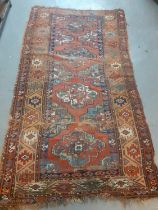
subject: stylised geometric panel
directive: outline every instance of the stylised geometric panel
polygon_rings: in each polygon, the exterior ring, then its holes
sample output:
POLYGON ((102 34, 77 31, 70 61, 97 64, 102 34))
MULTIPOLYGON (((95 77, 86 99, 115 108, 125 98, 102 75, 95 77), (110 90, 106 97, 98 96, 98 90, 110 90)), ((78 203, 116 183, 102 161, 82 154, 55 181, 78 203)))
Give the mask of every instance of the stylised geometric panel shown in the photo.
POLYGON ((65 87, 65 89, 58 92, 57 93, 57 97, 63 100, 63 102, 68 103, 74 108, 80 108, 84 107, 85 104, 92 103, 92 100, 95 100, 97 96, 97 92, 93 90, 92 91, 89 87, 79 83, 76 83, 69 86, 65 87))
POLYGON ((29 145, 34 146, 38 141, 39 131, 35 128, 31 127, 31 128, 24 130, 22 134, 21 135, 21 141, 25 143, 27 145, 29 145))
POLYGON ((24 127, 28 127, 33 125, 39 122, 38 119, 39 121, 39 112, 35 110, 31 109, 29 109, 26 113, 23 118, 24 120, 24 124, 23 125, 24 127))
POLYGON ((33 157, 31 153, 28 151, 24 149, 25 150, 23 150, 19 153, 18 160, 18 161, 22 163, 22 165, 24 165, 28 163, 30 161, 32 161, 33 157))
POLYGON ((97 167, 104 168, 104 164, 103 162, 103 166, 101 161, 109 152, 109 148, 107 140, 107 136, 104 134, 94 133, 93 135, 91 132, 92 129, 88 128, 90 133, 86 132, 83 130, 78 130, 78 129, 71 131, 71 132, 61 136, 49 140, 49 155, 48 153, 49 159, 59 163, 58 164, 59 166, 62 165, 61 170, 67 171, 71 171, 77 169, 81 169, 86 168, 94 170, 97 167), (65 164, 64 166, 63 162, 64 160, 65 164))
POLYGON ((33 95, 29 95, 27 99, 28 106, 29 106, 34 109, 40 108, 42 104, 42 93, 38 92, 40 93, 36 92, 38 93, 34 93, 33 95))
POLYGON ((119 117, 125 121, 126 122, 130 120, 131 120, 132 114, 129 108, 131 107, 126 107, 128 108, 121 109, 119 113, 118 112, 119 117))
POLYGON ((102 57, 104 52, 104 49, 102 44, 103 38, 102 32, 103 22, 103 17, 99 16, 87 16, 79 17, 75 15, 71 16, 67 15, 68 16, 60 15, 52 15, 52 25, 55 27, 52 27, 51 34, 51 42, 50 46, 49 53, 53 53, 54 49, 56 52, 56 54, 61 56, 68 57, 72 57, 72 58, 76 57, 95 58, 99 56, 102 57), (71 44, 71 48, 70 48, 68 44, 71 44))

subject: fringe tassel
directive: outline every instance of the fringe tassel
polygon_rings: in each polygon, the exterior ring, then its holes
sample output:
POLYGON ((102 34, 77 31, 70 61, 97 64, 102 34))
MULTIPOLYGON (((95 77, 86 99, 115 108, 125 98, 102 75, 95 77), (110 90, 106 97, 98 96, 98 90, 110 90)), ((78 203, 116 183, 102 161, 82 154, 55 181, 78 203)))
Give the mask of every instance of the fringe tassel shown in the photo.
POLYGON ((150 199, 149 197, 131 198, 122 197, 116 198, 112 196, 104 197, 105 196, 100 197, 98 194, 98 196, 92 197, 73 198, 60 200, 58 201, 45 201, 44 203, 36 204, 20 204, 14 207, 0 207, 0 210, 27 210, 25 209, 34 210, 39 210, 42 208, 48 209, 49 208, 53 208, 61 206, 65 206, 77 203, 80 204, 85 204, 89 202, 96 202, 100 201, 109 202, 114 202, 119 201, 122 206, 122 209, 126 210, 129 206, 130 207, 134 205, 137 205, 138 207, 143 205, 150 199))

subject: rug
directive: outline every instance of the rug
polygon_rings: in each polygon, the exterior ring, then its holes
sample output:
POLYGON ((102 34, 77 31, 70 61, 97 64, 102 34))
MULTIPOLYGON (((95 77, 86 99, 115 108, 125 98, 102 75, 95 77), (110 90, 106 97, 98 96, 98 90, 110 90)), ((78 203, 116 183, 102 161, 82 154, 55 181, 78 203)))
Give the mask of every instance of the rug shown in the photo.
POLYGON ((140 198, 157 196, 158 183, 156 166, 154 162, 154 152, 150 133, 145 118, 141 101, 135 82, 131 62, 129 56, 125 17, 123 10, 101 11, 84 11, 54 8, 49 8, 34 6, 32 10, 25 34, 18 75, 11 112, 9 127, 5 140, 4 150, 2 158, 2 168, 0 186, 0 206, 17 206, 23 204, 47 203, 64 204, 73 200, 84 200, 88 198, 99 198, 106 199, 115 197, 124 198, 140 198))

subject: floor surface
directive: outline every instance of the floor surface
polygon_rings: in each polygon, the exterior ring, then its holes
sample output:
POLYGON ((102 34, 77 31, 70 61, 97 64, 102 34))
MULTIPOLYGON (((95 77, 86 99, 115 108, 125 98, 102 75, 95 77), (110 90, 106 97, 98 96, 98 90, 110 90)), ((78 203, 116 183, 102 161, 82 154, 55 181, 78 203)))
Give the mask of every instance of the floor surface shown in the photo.
MULTIPOLYGON (((155 160, 158 166, 158 113, 157 109, 158 105, 158 41, 158 6, 151 0, 131 0, 133 1, 125 0, 12 0, 12 5, 0 42, 0 140, 0 148, 2 148, 4 136, 7 130, 7 126, 15 81, 17 73, 20 56, 20 53, 24 31, 31 7, 35 5, 53 6, 57 7, 81 9, 108 9, 121 8, 125 10, 128 26, 129 42, 129 46, 131 57, 134 67, 135 77, 142 100, 147 120, 152 136, 153 142, 155 149, 155 160)), ((158 210, 158 199, 152 199, 139 203, 135 202, 131 202, 125 207, 118 201, 109 201, 105 202, 101 201, 89 202, 85 204, 71 204, 65 207, 54 207, 53 210, 101 210, 105 209, 112 210, 116 209, 121 210, 125 209, 128 210, 158 210)))

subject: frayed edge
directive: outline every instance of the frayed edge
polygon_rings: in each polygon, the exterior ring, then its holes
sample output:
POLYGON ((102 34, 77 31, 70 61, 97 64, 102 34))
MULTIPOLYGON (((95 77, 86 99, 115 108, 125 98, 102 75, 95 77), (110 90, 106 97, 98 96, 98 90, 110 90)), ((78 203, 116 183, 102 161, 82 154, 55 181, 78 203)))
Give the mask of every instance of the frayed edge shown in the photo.
POLYGON ((137 198, 121 197, 117 198, 119 197, 107 196, 108 195, 104 196, 97 195, 99 196, 88 196, 81 198, 71 198, 63 199, 55 201, 51 201, 51 200, 40 203, 32 204, 21 204, 11 207, 12 206, 4 207, 0 207, 0 210, 24 210, 28 209, 31 210, 39 210, 45 208, 45 209, 58 207, 61 206, 65 207, 66 206, 70 205, 79 204, 84 205, 89 203, 90 202, 94 203, 95 202, 101 201, 106 202, 120 202, 120 205, 121 203, 123 209, 125 209, 133 205, 139 205, 137 206, 144 205, 144 203, 150 199, 152 198, 150 197, 141 197, 137 198))

